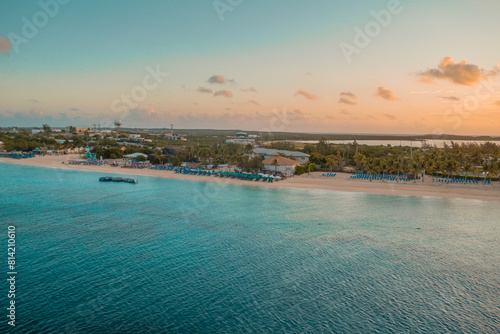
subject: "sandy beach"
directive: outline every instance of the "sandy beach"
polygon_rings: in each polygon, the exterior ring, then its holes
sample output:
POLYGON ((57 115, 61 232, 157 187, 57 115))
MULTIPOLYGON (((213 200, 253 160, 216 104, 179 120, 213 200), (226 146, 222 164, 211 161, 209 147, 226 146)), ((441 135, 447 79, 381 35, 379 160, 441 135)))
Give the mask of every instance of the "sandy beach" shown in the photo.
POLYGON ((45 167, 66 169, 82 171, 98 172, 105 176, 109 174, 121 174, 191 180, 195 181, 223 183, 257 187, 280 188, 315 189, 346 192, 352 192, 388 196, 411 196, 420 197, 457 198, 478 200, 500 202, 500 182, 495 182, 491 185, 449 184, 444 184, 433 182, 431 177, 425 177, 423 183, 420 179, 416 183, 410 182, 398 182, 355 180, 349 179, 350 173, 337 173, 337 177, 322 177, 323 172, 316 172, 299 176, 273 183, 221 178, 210 176, 187 175, 174 173, 173 171, 142 169, 133 169, 105 166, 96 166, 74 165, 67 164, 68 160, 78 160, 78 155, 62 155, 60 156, 48 156, 25 159, 0 158, 0 163, 15 164, 38 167, 45 167))

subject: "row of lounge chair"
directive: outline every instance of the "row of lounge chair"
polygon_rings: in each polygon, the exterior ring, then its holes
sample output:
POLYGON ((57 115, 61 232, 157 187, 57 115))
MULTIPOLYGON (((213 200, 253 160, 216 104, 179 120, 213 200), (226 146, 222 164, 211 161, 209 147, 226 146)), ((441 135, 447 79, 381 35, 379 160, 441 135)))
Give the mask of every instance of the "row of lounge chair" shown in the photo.
POLYGON ((215 172, 197 169, 193 169, 186 167, 178 168, 173 169, 175 173, 187 174, 194 175, 202 175, 219 177, 224 178, 229 178, 253 181, 257 181, 261 180, 265 182, 273 182, 276 180, 273 176, 269 176, 264 174, 240 173, 236 172, 215 172))
POLYGON ((131 164, 126 164, 121 166, 121 168, 131 168, 140 169, 144 169, 149 167, 150 166, 145 164, 139 163, 129 163, 131 164))
POLYGON ((353 173, 350 177, 350 179, 355 179, 372 180, 376 180, 397 181, 407 181, 414 180, 414 178, 403 177, 389 174, 382 174, 382 175, 363 173, 353 173))
POLYGON ((1 154, 0 152, 0 157, 10 158, 17 159, 21 159, 32 158, 36 156, 32 153, 8 153, 2 152, 1 154))
POLYGON ((331 177, 335 177, 336 175, 337 174, 327 173, 326 174, 322 174, 322 176, 331 177))
POLYGON ((456 177, 438 177, 436 178, 432 178, 433 182, 446 183, 470 184, 491 184, 491 179, 473 180, 464 178, 456 177))
POLYGON ((150 168, 148 169, 159 170, 166 170, 170 171, 174 170, 174 167, 170 165, 152 165, 148 167, 150 168))
POLYGON ((75 165, 93 165, 98 166, 109 165, 110 163, 109 161, 105 160, 91 159, 87 159, 89 160, 72 160, 68 161, 68 164, 75 165))

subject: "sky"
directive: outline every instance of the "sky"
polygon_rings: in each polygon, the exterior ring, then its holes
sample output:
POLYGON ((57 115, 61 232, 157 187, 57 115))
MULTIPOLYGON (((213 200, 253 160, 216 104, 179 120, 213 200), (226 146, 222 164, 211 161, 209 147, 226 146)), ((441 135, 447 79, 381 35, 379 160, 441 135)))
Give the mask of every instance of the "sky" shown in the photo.
POLYGON ((107 0, 52 0, 30 1, 21 0, 0 2, 0 127, 17 126, 91 126, 112 127, 115 120, 121 120, 124 127, 141 127, 195 129, 240 129, 250 131, 270 131, 342 133, 500 135, 500 45, 498 41, 500 2, 496 0, 408 0, 370 1, 326 0, 307 1, 291 0, 168 0, 107 0))

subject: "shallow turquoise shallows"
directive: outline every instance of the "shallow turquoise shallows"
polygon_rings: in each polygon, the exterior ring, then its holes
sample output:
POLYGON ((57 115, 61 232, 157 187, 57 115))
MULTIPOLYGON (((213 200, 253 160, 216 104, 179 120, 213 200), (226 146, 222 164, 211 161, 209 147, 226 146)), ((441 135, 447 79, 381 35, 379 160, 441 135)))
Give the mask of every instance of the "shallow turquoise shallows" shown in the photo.
MULTIPOLYGON (((7 272, 7 226, 15 225, 17 234, 16 333, 450 333, 499 333, 500 327, 500 207, 492 202, 422 198, 399 198, 321 191, 270 189, 137 176, 138 184, 99 182, 97 178, 105 174, 0 164, 0 215, 5 277, 7 272)), ((4 280, 1 295, 3 313, 0 333, 9 332, 6 315, 8 284, 4 280)))

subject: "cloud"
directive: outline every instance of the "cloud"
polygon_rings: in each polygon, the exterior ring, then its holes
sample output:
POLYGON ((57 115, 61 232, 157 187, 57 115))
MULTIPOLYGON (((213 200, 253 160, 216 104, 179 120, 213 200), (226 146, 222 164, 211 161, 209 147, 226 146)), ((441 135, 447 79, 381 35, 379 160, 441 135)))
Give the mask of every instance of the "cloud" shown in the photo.
POLYGON ((123 116, 123 120, 126 122, 136 122, 141 123, 147 121, 161 121, 162 119, 161 115, 152 107, 147 107, 149 108, 136 108, 128 110, 127 114, 123 116))
POLYGON ((352 115, 352 113, 344 109, 342 109, 341 112, 342 114, 347 115, 352 115))
POLYGON ((76 108, 72 107, 74 108, 70 108, 70 111, 80 111, 80 109, 76 108))
POLYGON ((9 56, 12 46, 8 38, 3 36, 0 36, 0 54, 4 54, 8 56, 9 56))
POLYGON ((231 111, 233 110, 229 107, 226 107, 225 110, 227 111, 231 111))
POLYGON ((347 91, 345 91, 340 93, 340 97, 346 97, 356 99, 357 97, 354 93, 347 91))
POLYGON ((232 98, 233 96, 232 92, 228 90, 221 90, 213 93, 214 98, 215 97, 219 96, 223 96, 227 98, 232 98))
POLYGON ((30 99, 28 100, 27 101, 27 102, 34 103, 38 103, 41 101, 34 99, 30 99))
POLYGON ((495 102, 494 100, 494 105, 495 105, 499 107, 500 107, 500 100, 496 100, 495 102))
POLYGON ((248 102, 255 105, 260 106, 260 104, 255 100, 248 100, 248 102))
POLYGON ((497 66, 494 70, 488 72, 473 64, 469 64, 463 60, 460 62, 455 62, 452 57, 445 57, 440 62, 436 68, 420 72, 417 74, 422 82, 427 83, 434 83, 436 79, 448 80, 455 84, 470 86, 475 84, 490 77, 496 76, 500 71, 500 70, 497 66))
POLYGON ((315 100, 319 98, 318 96, 303 89, 299 89, 295 92, 294 96, 298 96, 301 95, 307 99, 310 100, 315 100))
POLYGON ((214 84, 223 84, 225 83, 225 79, 224 76, 220 75, 212 75, 208 80, 209 83, 214 84))
POLYGON ((356 105, 357 103, 357 102, 349 100, 348 98, 342 97, 340 99, 339 97, 338 103, 341 103, 351 105, 356 105))
POLYGON ((339 98, 338 103, 346 104, 351 105, 355 105, 358 103, 355 101, 357 97, 354 93, 348 91, 344 91, 339 94, 339 98))
POLYGON ((257 92, 257 90, 253 87, 245 89, 239 89, 243 92, 257 92))
POLYGON ((32 108, 31 110, 27 111, 17 111, 5 110, 2 114, 2 116, 7 118, 19 120, 27 120, 40 119, 44 117, 44 113, 42 109, 40 108, 32 108))
POLYGON ((309 72, 306 72, 306 75, 311 76, 313 76, 313 74, 309 72))
POLYGON ((386 113, 382 114, 387 118, 393 120, 397 119, 396 118, 396 116, 392 114, 386 113))
POLYGON ((196 90, 199 92, 204 93, 211 93, 209 94, 213 93, 213 90, 208 88, 200 87, 196 90))
POLYGON ((442 100, 449 101, 458 101, 461 99, 455 96, 442 96, 440 97, 442 100))
POLYGON ((384 99, 389 101, 393 101, 397 100, 392 90, 382 86, 380 86, 379 88, 378 86, 376 93, 374 94, 376 97, 380 97, 384 99))

